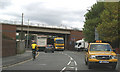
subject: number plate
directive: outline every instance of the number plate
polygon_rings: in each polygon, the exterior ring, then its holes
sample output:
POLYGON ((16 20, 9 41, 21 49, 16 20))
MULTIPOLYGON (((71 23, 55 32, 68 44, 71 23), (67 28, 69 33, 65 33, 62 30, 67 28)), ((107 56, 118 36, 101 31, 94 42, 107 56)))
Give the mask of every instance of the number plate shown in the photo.
POLYGON ((109 63, 109 61, 99 61, 99 63, 109 63))

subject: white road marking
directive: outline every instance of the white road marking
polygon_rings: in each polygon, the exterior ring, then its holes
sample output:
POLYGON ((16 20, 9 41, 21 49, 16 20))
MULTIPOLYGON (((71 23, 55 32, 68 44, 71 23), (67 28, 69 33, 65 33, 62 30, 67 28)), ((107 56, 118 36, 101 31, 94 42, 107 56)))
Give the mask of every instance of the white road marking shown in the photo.
MULTIPOLYGON (((65 54, 63 53, 64 55, 67 55, 70 58, 70 60, 67 65, 68 65, 68 68, 74 68, 76 72, 78 70, 77 67, 75 67, 75 66, 77 66, 77 62, 70 56, 68 54, 65 54), (69 66, 70 64, 72 67, 69 66), (74 61, 74 62, 71 62, 74 61), (74 64, 75 64, 75 65, 74 64), (74 67, 73 67, 74 66, 74 67)), ((63 72, 67 67, 65 67, 60 72, 63 72)), ((74 53, 74 52, 73 52, 74 53)))
POLYGON ((38 64, 41 65, 48 65, 46 64, 38 64))
POLYGON ((77 64, 75 60, 74 61, 74 62, 77 67, 77 64))
POLYGON ((68 61, 70 62, 66 65, 70 65, 71 61, 68 61))
POLYGON ((68 67, 71 68, 76 68, 74 67, 68 67))
POLYGON ((77 72, 77 67, 75 69, 77 72))
POLYGON ((71 56, 67 55, 70 59, 70 60, 74 60, 71 56))
POLYGON ((66 68, 65 66, 60 72, 64 71, 66 68))
POLYGON ((67 55, 66 53, 65 55, 67 55))

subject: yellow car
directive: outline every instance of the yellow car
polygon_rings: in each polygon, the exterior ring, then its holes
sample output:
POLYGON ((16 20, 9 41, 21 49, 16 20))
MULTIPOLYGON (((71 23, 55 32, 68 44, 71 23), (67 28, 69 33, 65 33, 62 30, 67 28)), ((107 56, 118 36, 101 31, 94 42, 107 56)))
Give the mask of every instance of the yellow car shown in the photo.
POLYGON ((118 59, 117 59, 115 51, 114 51, 109 43, 102 43, 96 42, 98 43, 90 43, 88 49, 86 49, 85 60, 85 64, 89 66, 88 67, 90 70, 92 67, 97 65, 102 66, 111 66, 113 70, 114 68, 115 70, 117 63, 118 59))

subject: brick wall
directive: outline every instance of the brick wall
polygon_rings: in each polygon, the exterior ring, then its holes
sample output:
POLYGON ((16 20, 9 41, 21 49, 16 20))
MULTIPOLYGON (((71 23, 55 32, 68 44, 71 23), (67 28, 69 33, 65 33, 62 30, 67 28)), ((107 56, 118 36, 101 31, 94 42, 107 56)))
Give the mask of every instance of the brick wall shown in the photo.
POLYGON ((8 25, 2 24, 2 34, 6 36, 15 40, 16 40, 16 26, 12 25, 8 25))
POLYGON ((117 54, 120 54, 120 48, 115 48, 117 54))
POLYGON ((2 24, 2 37, 3 35, 2 40, 2 55, 3 57, 16 55, 16 26, 12 25, 4 24, 2 24))
POLYGON ((75 45, 75 41, 80 40, 84 37, 83 36, 82 31, 71 31, 71 33, 68 37, 68 45, 67 49, 70 50, 75 50, 74 45, 75 45))
POLYGON ((83 37, 82 31, 71 31, 70 37, 71 39, 74 38, 76 40, 74 41, 81 40, 83 37))
POLYGON ((2 55, 3 57, 16 55, 16 42, 17 41, 13 40, 2 39, 2 55))

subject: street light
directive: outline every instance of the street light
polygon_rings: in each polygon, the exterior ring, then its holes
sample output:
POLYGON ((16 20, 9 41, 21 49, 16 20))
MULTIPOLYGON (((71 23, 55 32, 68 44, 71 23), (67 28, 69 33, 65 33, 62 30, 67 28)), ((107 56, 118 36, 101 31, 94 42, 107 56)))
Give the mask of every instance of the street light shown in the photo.
POLYGON ((27 49, 29 47, 28 43, 29 33, 29 18, 28 20, 28 25, 27 36, 27 49))
POLYGON ((22 14, 22 18, 21 29, 21 37, 20 35, 21 38, 21 42, 23 39, 23 12, 22 14))

